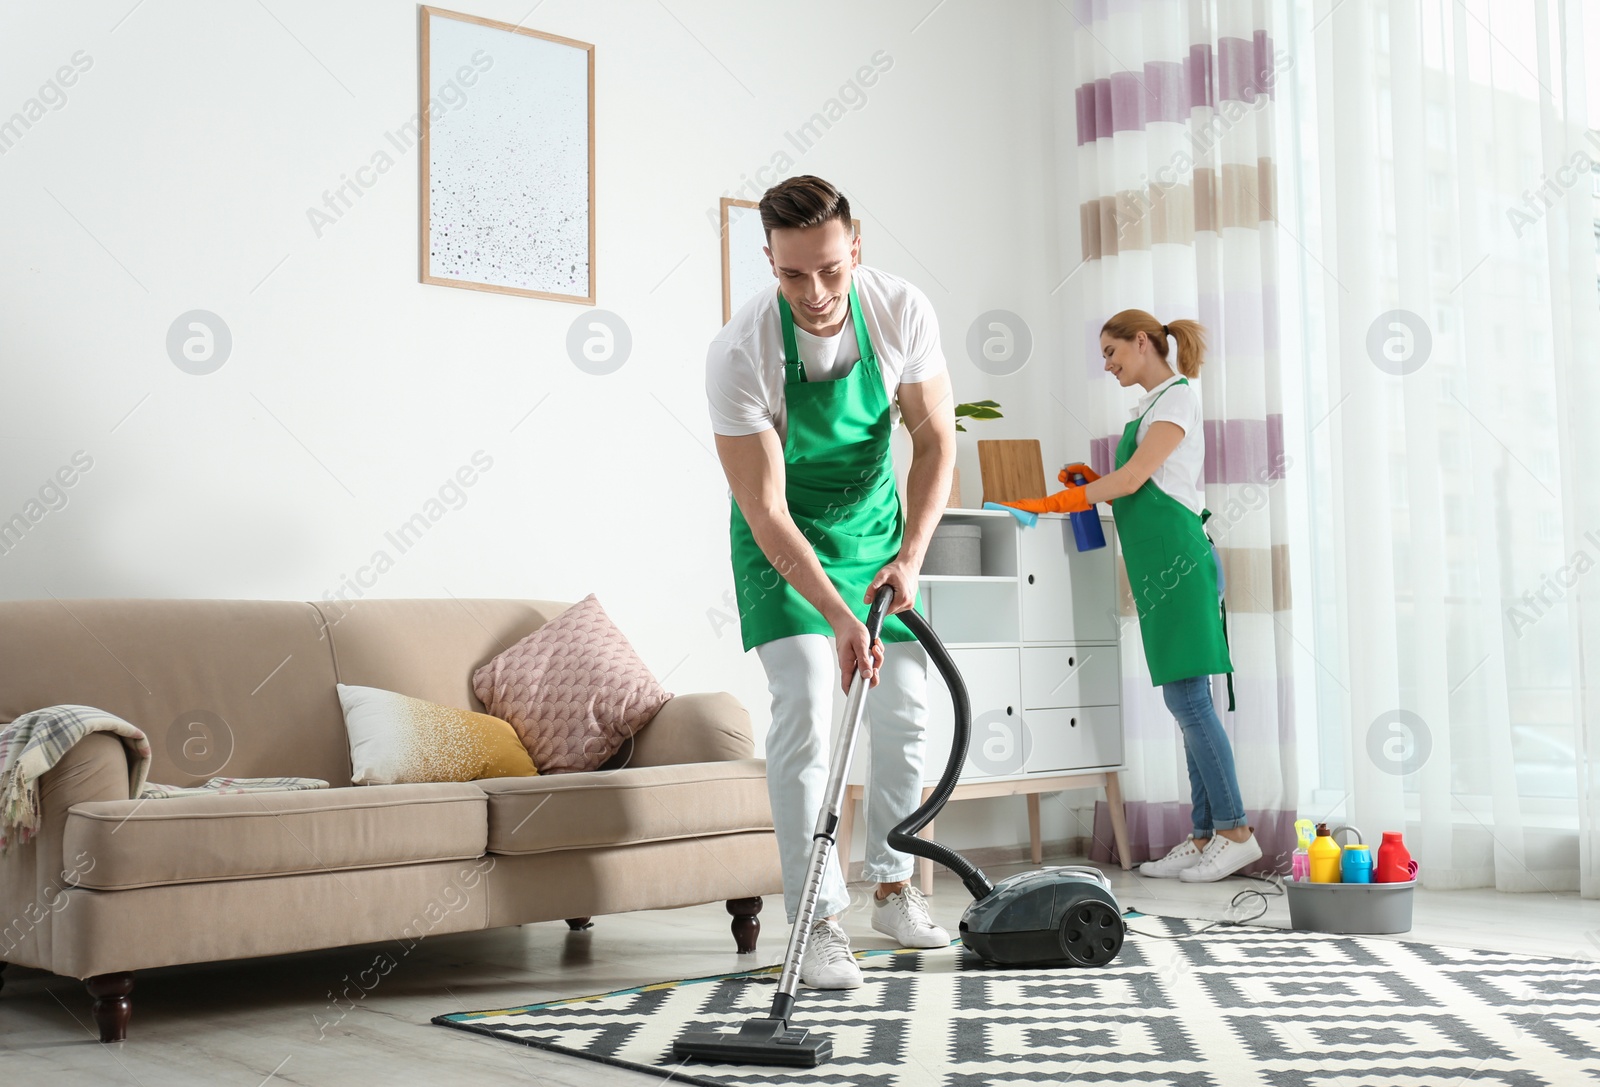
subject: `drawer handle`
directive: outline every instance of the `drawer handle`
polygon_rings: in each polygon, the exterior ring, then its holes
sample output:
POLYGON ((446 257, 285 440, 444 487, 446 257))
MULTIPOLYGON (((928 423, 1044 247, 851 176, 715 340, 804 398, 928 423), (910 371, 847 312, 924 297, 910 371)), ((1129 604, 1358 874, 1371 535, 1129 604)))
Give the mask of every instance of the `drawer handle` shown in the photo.
POLYGON ((1076 717, 1069 719, 1069 725, 1074 728, 1076 724, 1076 717))
POLYGON ((1071 656, 1069 656, 1068 661, 1069 667, 1074 666, 1075 662, 1074 658, 1071 656))
POLYGON ((1006 709, 1006 714, 1009 716, 1013 714, 1013 707, 1009 705, 1006 709))
POLYGON ((1035 583, 1035 575, 1029 574, 1027 578, 1027 581, 1030 585, 1035 583))

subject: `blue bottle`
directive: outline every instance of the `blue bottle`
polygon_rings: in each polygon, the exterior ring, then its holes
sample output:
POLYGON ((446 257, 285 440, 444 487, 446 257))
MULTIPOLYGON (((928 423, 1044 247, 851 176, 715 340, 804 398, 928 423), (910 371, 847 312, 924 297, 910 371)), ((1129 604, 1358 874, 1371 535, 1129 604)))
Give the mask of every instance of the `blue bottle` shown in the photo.
POLYGON ((1345 846, 1341 855, 1341 877, 1343 883, 1372 883, 1373 860, 1369 849, 1364 843, 1345 846))
MULTIPOLYGON (((1087 511, 1070 514, 1077 550, 1083 552, 1105 547, 1106 543, 1097 508, 1092 508, 1087 511)), ((1088 483, 1081 473, 1074 473, 1072 477, 1073 483, 1078 486, 1084 486, 1088 483)))

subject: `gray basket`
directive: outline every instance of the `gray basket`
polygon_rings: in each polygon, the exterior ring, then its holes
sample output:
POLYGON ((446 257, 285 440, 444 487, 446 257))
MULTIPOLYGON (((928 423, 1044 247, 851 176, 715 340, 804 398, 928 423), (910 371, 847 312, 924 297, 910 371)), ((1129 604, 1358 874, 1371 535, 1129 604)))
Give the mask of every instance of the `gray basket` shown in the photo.
POLYGON ((1389 934, 1407 932, 1412 928, 1412 905, 1415 885, 1413 881, 1361 884, 1294 882, 1287 883, 1291 927, 1296 930, 1341 934, 1389 934))
POLYGON ((975 525, 953 524, 940 524, 932 532, 921 569, 922 574, 956 576, 979 576, 981 572, 981 528, 975 525))

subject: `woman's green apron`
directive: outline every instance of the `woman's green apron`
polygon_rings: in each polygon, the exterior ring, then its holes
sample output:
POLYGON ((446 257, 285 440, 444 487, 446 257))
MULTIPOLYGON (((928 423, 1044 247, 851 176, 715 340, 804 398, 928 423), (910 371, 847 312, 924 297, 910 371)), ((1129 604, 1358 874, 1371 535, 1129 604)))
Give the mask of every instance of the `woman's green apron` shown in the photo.
MULTIPOLYGON (((1233 709, 1232 665, 1227 643, 1225 609, 1221 606, 1211 544, 1203 526, 1211 511, 1198 514, 1159 488, 1153 480, 1146 480, 1135 492, 1112 501, 1130 587, 1139 616, 1141 636, 1153 684, 1160 685, 1197 676, 1228 674, 1229 710, 1233 709)), ((1125 426, 1115 453, 1115 468, 1120 468, 1130 460, 1138 445, 1138 429, 1150 407, 1125 426)), ((1180 377, 1174 385, 1188 382, 1180 377)))
MULTIPOLYGON (((779 305, 785 356, 787 431, 784 446, 787 509, 845 603, 864 621, 868 608, 864 597, 874 576, 899 555, 905 525, 889 446, 893 423, 888 398, 854 285, 848 303, 861 358, 846 376, 827 382, 808 381, 797 350, 792 310, 780 292, 779 305)), ((748 650, 775 639, 802 634, 832 635, 831 625, 772 565, 760 549, 736 501, 731 512, 732 560, 744 648, 748 650)), ((884 642, 910 641, 914 637, 898 618, 889 617, 880 636, 884 642)))

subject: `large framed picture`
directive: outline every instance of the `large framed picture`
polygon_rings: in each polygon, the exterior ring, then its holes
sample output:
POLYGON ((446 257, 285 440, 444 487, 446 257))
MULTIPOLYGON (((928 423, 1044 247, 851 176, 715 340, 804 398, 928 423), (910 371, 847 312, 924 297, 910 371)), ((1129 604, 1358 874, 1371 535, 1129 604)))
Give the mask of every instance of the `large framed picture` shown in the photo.
POLYGON ((587 304, 595 303, 594 45, 484 18, 423 6, 420 41, 421 138, 420 263, 423 283, 587 304))
MULTIPOLYGON (((720 220, 722 247, 722 320, 726 325, 738 308, 761 291, 775 289, 775 279, 770 262, 765 254, 766 240, 757 202, 725 197, 720 199, 720 220)), ((852 229, 858 236, 860 232, 860 219, 852 219, 852 229)))

